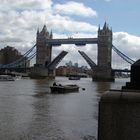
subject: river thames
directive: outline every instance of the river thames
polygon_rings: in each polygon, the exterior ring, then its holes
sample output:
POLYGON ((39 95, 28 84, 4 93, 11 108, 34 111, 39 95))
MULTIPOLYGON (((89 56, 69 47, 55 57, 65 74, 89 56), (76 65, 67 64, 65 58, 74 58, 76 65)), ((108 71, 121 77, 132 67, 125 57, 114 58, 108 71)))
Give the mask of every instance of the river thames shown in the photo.
POLYGON ((98 121, 98 102, 102 94, 106 91, 110 89, 119 89, 130 79, 118 79, 114 82, 93 82, 91 78, 83 78, 80 80, 74 81, 70 80, 66 77, 56 77, 55 82, 63 84, 76 84, 80 86, 79 92, 75 93, 59 94, 50 94, 50 86, 54 81, 43 80, 21 79, 17 80, 13 82, 0 82, 0 140, 93 140, 97 137, 98 121), (83 87, 86 90, 82 90, 83 87))

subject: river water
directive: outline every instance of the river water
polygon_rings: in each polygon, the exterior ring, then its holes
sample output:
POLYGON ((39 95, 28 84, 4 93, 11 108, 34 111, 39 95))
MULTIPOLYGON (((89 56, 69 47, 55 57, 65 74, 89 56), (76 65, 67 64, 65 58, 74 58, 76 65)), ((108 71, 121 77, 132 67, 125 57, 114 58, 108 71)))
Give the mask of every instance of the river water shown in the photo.
POLYGON ((80 80, 75 81, 69 80, 65 77, 65 78, 60 77, 56 77, 55 82, 63 84, 76 84, 80 86, 80 90, 76 93, 58 94, 51 94, 49 86, 55 81, 42 80, 20 79, 13 82, 0 82, 0 140, 93 140, 97 137, 98 115, 98 102, 102 94, 106 91, 110 89, 120 89, 122 85, 125 85, 125 82, 130 80, 128 79, 117 79, 116 82, 93 82, 91 78, 83 78, 80 80), (82 90, 83 87, 86 90, 82 90))

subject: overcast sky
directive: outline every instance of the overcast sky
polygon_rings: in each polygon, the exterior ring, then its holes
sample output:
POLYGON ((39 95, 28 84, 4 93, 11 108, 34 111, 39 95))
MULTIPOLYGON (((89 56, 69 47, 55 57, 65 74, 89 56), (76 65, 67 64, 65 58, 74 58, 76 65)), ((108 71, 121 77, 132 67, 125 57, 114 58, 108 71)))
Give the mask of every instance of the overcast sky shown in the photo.
MULTIPOLYGON (((113 44, 119 49, 131 58, 135 60, 140 59, 140 28, 139 30, 140 22, 140 16, 139 11, 140 0, 77 0, 22 0, 0 0, 0 48, 4 48, 8 45, 17 48, 20 52, 24 53, 34 45, 36 41, 36 32, 39 27, 40 31, 45 23, 49 32, 52 30, 54 38, 80 37, 97 37, 97 30, 99 25, 102 27, 105 21, 109 24, 113 31, 113 44)), ((65 50, 69 52, 67 56, 64 58, 60 64, 61 65, 71 60, 75 63, 79 63, 79 65, 88 65, 78 52, 79 49, 83 51, 91 57, 94 62, 97 63, 97 45, 87 45, 83 47, 77 47, 74 45, 64 45, 62 46, 53 48, 53 58, 57 55, 63 50, 65 50)), ((114 55, 113 58, 114 63, 113 64, 114 67, 122 64, 121 59, 114 55)))

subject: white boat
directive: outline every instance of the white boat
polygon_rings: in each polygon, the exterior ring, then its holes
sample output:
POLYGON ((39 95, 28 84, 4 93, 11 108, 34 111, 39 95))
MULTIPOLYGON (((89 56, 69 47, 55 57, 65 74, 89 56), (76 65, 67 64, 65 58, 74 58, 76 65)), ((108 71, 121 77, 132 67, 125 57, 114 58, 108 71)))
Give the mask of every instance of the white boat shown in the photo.
POLYGON ((0 81, 15 81, 14 77, 13 77, 10 75, 0 75, 0 81))

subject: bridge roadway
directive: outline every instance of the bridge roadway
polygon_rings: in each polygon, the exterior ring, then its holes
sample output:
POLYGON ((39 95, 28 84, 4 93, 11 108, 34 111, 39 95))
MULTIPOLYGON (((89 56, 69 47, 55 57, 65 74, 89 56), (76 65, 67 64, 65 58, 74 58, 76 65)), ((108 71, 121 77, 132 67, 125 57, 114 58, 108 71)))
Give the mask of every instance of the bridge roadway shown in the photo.
POLYGON ((78 46, 89 44, 97 44, 98 40, 98 38, 74 38, 60 39, 47 39, 46 37, 46 44, 49 44, 53 46, 59 46, 63 44, 74 44, 78 46))

